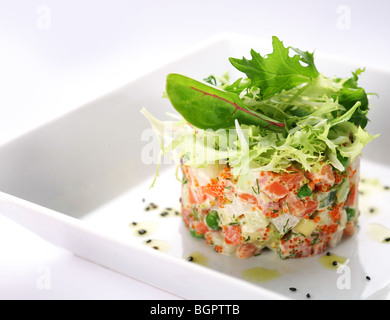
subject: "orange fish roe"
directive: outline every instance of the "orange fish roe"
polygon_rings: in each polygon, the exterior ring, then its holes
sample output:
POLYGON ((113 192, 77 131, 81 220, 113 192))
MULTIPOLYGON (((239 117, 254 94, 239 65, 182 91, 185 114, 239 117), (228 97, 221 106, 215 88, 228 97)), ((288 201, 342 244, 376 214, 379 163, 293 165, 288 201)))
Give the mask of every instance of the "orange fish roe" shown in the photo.
POLYGON ((335 184, 339 184, 342 180, 342 177, 340 172, 335 172, 334 174, 335 180, 335 184))
POLYGON ((318 216, 312 220, 314 221, 313 222, 317 223, 322 219, 320 218, 322 217, 318 216))
POLYGON ((205 240, 206 238, 206 243, 209 244, 213 243, 212 242, 212 238, 213 240, 212 235, 211 233, 206 233, 205 240))
POLYGON ((220 172, 219 177, 223 180, 231 180, 229 179, 233 178, 233 176, 230 171, 230 168, 228 167, 226 167, 220 172))
POLYGON ((216 179, 212 179, 214 178, 210 179, 212 185, 213 184, 214 185, 218 184, 218 180, 216 179))
POLYGON ((194 176, 193 178, 194 186, 197 187, 199 187, 199 184, 196 178, 194 176))
POLYGON ((329 191, 331 187, 329 185, 325 184, 323 184, 322 186, 321 184, 320 190, 323 192, 328 192, 329 191))
POLYGON ((265 212, 262 213, 268 218, 277 218, 279 215, 279 211, 275 212, 269 211, 265 212))
POLYGON ((217 246, 214 246, 214 251, 219 252, 217 253, 222 253, 223 251, 223 247, 219 245, 215 245, 217 246))
POLYGON ((333 224, 329 226, 327 225, 323 225, 322 227, 322 231, 326 233, 327 234, 335 233, 336 232, 338 228, 338 224, 333 224))
POLYGON ((329 211, 329 213, 333 222, 335 223, 339 221, 340 221, 341 215, 341 209, 343 205, 343 203, 340 204, 335 206, 329 211))

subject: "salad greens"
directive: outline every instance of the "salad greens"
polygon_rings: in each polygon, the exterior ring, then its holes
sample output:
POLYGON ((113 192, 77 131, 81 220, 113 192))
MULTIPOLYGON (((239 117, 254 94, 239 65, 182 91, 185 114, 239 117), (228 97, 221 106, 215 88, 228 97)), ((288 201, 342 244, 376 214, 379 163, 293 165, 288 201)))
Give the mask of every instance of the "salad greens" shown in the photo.
POLYGON ((289 48, 285 48, 282 43, 277 37, 273 37, 273 52, 266 57, 262 57, 261 55, 252 49, 251 52, 252 60, 247 60, 246 58, 240 59, 231 58, 229 59, 233 66, 246 74, 251 81, 251 86, 255 86, 261 89, 260 94, 264 99, 269 98, 283 90, 287 90, 302 84, 310 82, 314 78, 320 75, 314 64, 313 54, 308 52, 304 52, 298 49, 292 48, 297 54, 289 58, 289 48), (304 66, 300 63, 307 64, 304 66))
MULTIPOLYGON (((228 76, 219 77, 212 75, 200 82, 182 75, 172 74, 167 75, 166 95, 183 118, 173 123, 173 135, 168 144, 163 145, 163 149, 166 154, 176 150, 175 156, 179 159, 186 155, 187 165, 202 166, 211 163, 229 162, 233 169, 233 173, 239 175, 245 167, 255 168, 261 171, 285 171, 292 163, 310 171, 326 161, 339 171, 344 171, 349 163, 359 156, 363 147, 375 137, 364 130, 368 121, 367 114, 369 107, 366 91, 358 85, 358 78, 364 70, 358 69, 348 78, 336 78, 328 77, 318 71, 314 63, 313 53, 285 46, 277 37, 273 37, 273 52, 265 57, 251 49, 251 60, 230 58, 231 64, 247 76, 231 82, 228 76), (232 136, 237 136, 236 142, 222 143, 226 141, 233 141, 232 136), (295 54, 290 56, 290 50, 295 54)), ((164 140, 163 124, 144 109, 141 112, 149 119, 159 136, 164 140)))
POLYGON ((203 129, 210 129, 217 130, 223 128, 233 127, 236 118, 240 123, 260 125, 275 131, 283 131, 284 123, 279 122, 246 107, 238 95, 215 88, 179 74, 168 74, 166 82, 166 91, 170 99, 172 104, 188 122, 197 127, 203 129))

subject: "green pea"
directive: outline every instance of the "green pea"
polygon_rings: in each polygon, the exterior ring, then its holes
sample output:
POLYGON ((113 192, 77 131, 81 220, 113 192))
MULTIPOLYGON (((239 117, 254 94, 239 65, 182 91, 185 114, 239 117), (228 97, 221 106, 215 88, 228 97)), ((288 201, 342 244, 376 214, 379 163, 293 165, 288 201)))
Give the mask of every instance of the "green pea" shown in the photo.
POLYGON ((214 230, 218 230, 222 228, 219 225, 219 216, 217 211, 216 210, 212 210, 207 214, 206 218, 206 222, 209 228, 210 228, 214 230))
POLYGON ((312 195, 312 191, 310 187, 309 188, 308 184, 306 184, 302 186, 299 190, 297 194, 298 197, 300 198, 304 198, 312 195))

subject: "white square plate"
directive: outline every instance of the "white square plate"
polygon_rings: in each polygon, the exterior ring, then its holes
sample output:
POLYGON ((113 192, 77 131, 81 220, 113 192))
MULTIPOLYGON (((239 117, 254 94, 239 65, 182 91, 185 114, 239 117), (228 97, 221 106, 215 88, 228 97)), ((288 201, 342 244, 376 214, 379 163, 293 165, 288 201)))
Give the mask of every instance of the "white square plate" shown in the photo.
POLYGON ((372 240, 372 225, 378 224, 390 229, 390 217, 387 213, 390 191, 383 187, 390 184, 390 163, 387 147, 390 137, 390 130, 387 124, 389 109, 385 107, 390 101, 387 85, 390 81, 390 72, 356 62, 316 52, 315 56, 317 68, 327 75, 347 76, 358 67, 367 67, 360 84, 369 92, 377 92, 380 98, 372 97, 372 103, 375 107, 371 112, 368 130, 372 133, 381 133, 381 137, 372 142, 364 151, 361 176, 366 180, 361 185, 360 227, 355 235, 346 239, 331 252, 349 259, 347 267, 342 270, 329 270, 321 265, 319 256, 290 260, 281 260, 271 251, 244 261, 216 254, 204 241, 191 237, 174 209, 167 216, 160 216, 168 208, 179 209, 180 183, 176 180, 173 166, 165 166, 154 188, 149 190, 155 170, 155 165, 142 163, 140 155, 151 137, 143 134, 150 124, 139 112, 143 106, 160 119, 173 110, 168 101, 162 98, 166 75, 172 72, 185 74, 198 79, 232 70, 227 57, 247 56, 251 47, 264 54, 270 52, 272 42, 239 35, 226 34, 209 40, 172 62, 138 79, 0 147, 0 212, 49 241, 73 252, 79 256, 188 299, 305 299, 308 292, 312 299, 385 299, 390 297, 389 254, 390 244, 372 240), (262 267, 276 270, 281 274, 280 278, 262 282, 246 279, 244 271, 254 267, 262 267), (186 261, 188 256, 199 254, 203 257, 203 265, 186 261), (159 208, 146 211, 145 207, 153 201, 159 208), (137 233, 144 225, 147 231, 143 236, 137 233), (295 292, 289 291, 290 287, 298 288, 295 292))

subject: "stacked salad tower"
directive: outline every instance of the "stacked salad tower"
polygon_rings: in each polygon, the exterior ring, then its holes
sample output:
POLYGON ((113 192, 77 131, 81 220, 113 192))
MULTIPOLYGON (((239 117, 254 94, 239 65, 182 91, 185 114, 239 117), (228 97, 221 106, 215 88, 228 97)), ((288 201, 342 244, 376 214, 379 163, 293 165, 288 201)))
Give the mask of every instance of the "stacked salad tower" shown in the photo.
POLYGON ((167 136, 166 124, 157 120, 143 108, 142 113, 150 120, 160 139, 163 152, 178 160, 178 167, 182 173, 182 217, 191 234, 196 238, 203 238, 217 252, 242 258, 258 255, 266 248, 276 251, 282 259, 310 256, 321 253, 328 246, 336 246, 344 235, 353 235, 358 219, 358 209, 359 157, 364 146, 375 137, 365 131, 369 106, 366 91, 358 85, 358 77, 364 70, 358 69, 348 78, 328 77, 320 73, 314 64, 313 53, 285 46, 277 37, 273 37, 273 52, 265 57, 252 49, 250 59, 229 58, 231 64, 246 76, 231 82, 227 74, 221 77, 211 76, 200 81, 178 74, 168 74, 166 82, 166 96, 181 116, 169 123, 171 135, 167 136))

